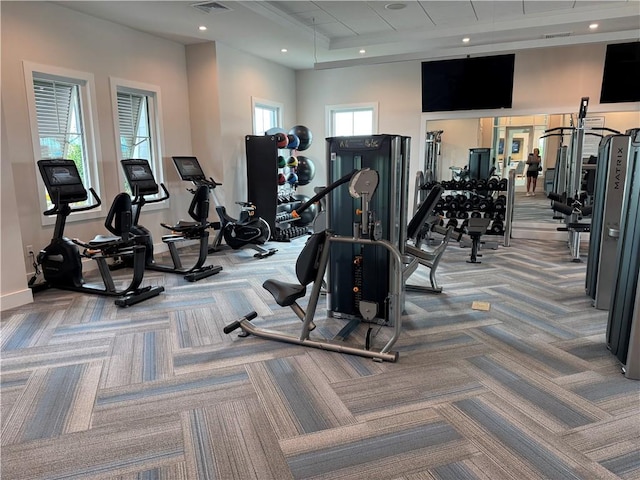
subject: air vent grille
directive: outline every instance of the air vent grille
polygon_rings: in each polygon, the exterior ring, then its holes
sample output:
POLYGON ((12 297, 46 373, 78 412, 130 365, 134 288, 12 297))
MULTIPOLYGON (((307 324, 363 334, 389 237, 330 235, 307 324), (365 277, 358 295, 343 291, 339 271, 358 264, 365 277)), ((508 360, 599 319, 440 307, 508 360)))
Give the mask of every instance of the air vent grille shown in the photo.
POLYGON ((200 3, 191 4, 191 6, 205 13, 209 13, 221 11, 227 11, 231 9, 224 5, 218 2, 198 2, 200 3))
POLYGON ((547 34, 543 35, 544 40, 545 39, 550 39, 554 38, 567 37, 571 36, 573 32, 561 32, 557 33, 547 34))

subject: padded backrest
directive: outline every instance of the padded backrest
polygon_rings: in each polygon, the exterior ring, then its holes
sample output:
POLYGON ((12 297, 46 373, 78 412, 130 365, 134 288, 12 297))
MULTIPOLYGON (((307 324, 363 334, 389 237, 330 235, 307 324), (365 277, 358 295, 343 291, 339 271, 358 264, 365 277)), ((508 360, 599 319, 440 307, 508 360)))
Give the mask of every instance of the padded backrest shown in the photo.
POLYGON ((205 185, 201 185, 194 194, 190 205, 188 213, 196 222, 203 223, 207 222, 209 211, 209 188, 205 185))
POLYGON ((300 284, 305 286, 314 281, 318 272, 320 256, 321 255, 326 238, 326 232, 313 233, 308 239, 296 262, 296 275, 300 284))
POLYGON ((430 191, 425 200, 421 205, 416 213, 410 221, 407 227, 407 239, 415 239, 420 232, 429 215, 435 208, 435 206, 441 197, 444 191, 443 187, 439 185, 435 185, 430 191))
POLYGON ((126 193, 120 193, 114 198, 104 224, 108 231, 117 236, 125 238, 128 236, 132 226, 132 203, 130 195, 126 193))

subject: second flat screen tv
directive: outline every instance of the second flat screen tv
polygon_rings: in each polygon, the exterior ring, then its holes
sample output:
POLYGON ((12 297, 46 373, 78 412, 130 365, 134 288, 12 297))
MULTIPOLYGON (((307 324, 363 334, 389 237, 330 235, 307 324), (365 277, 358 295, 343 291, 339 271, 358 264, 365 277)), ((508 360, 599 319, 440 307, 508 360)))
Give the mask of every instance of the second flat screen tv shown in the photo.
POLYGON ((493 109, 512 108, 512 100, 515 54, 510 54, 493 56, 443 60, 422 62, 422 112, 493 109))

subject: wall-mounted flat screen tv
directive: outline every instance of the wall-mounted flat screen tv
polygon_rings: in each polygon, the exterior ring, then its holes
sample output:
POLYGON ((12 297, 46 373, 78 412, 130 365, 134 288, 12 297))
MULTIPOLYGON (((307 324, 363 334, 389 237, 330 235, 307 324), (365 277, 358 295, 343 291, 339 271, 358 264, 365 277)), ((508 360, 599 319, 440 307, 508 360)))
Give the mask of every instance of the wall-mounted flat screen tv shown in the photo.
POLYGON ((492 56, 430 61, 422 62, 422 112, 493 109, 512 108, 512 101, 515 54, 492 56))
POLYGON ((640 101, 640 87, 638 87, 638 79, 640 79, 640 42, 629 42, 631 43, 613 44, 607 45, 604 64, 600 103, 612 103, 633 102, 640 101))

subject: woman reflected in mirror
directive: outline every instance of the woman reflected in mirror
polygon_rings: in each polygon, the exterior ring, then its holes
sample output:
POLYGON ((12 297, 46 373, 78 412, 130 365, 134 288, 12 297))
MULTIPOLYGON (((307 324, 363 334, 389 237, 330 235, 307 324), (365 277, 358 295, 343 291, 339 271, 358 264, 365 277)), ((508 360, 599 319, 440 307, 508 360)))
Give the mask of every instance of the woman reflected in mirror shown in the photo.
POLYGON ((527 164, 526 179, 526 189, 527 191, 526 196, 535 196, 535 191, 537 183, 537 179, 540 171, 541 171, 541 161, 540 152, 538 148, 534 148, 533 153, 529 153, 526 163, 527 164))

